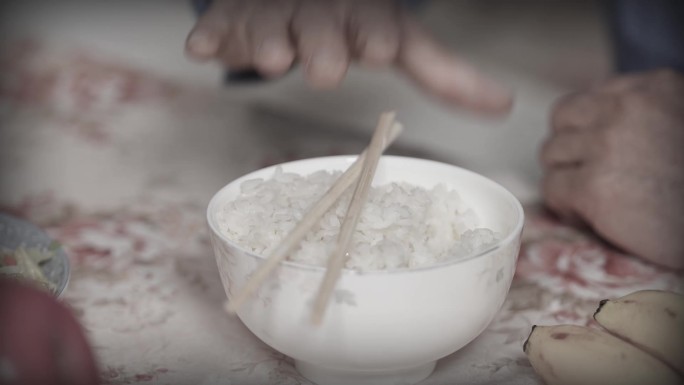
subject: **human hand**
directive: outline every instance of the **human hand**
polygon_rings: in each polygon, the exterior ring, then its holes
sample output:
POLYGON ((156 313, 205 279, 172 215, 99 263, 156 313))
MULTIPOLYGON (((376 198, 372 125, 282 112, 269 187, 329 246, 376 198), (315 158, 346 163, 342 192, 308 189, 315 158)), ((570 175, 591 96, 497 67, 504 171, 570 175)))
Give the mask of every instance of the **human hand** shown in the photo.
POLYGON ((618 77, 590 91, 567 96, 556 105, 552 115, 552 133, 543 146, 540 155, 545 172, 543 183, 543 195, 549 207, 563 217, 585 222, 601 236, 615 245, 655 263, 672 268, 684 268, 684 76, 667 69, 638 75, 618 77))
POLYGON ((11 279, 0 277, 0 384, 15 385, 31 384, 52 385, 94 385, 98 383, 98 377, 94 360, 82 330, 70 312, 55 299, 43 291, 11 279))
POLYGON ((218 60, 231 69, 253 68, 267 76, 279 76, 288 71, 295 61, 301 62, 307 80, 314 88, 333 88, 342 81, 352 60, 373 67, 396 66, 429 93, 448 103, 476 111, 494 114, 508 112, 512 105, 512 96, 507 89, 485 77, 470 65, 449 53, 439 45, 393 0, 214 0, 208 11, 203 14, 189 35, 186 44, 187 55, 199 60, 218 60))

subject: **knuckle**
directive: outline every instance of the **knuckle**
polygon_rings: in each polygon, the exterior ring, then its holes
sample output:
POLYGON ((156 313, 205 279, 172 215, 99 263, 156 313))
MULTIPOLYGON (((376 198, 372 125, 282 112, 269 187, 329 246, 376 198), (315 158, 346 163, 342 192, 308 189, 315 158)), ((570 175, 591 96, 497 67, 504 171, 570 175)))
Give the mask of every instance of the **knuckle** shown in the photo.
POLYGON ((649 99, 646 88, 642 86, 638 87, 633 87, 625 91, 621 95, 622 102, 631 107, 642 104, 649 99))
POLYGON ((361 51, 362 60, 372 63, 372 64, 383 65, 391 64, 395 59, 398 53, 398 43, 387 37, 371 37, 363 43, 363 47, 361 51))
POLYGON ((261 60, 255 62, 255 67, 261 74, 274 77, 283 75, 290 69, 290 65, 283 62, 270 62, 261 60))
POLYGON ((554 103, 552 107, 550 116, 550 120, 552 127, 557 127, 565 125, 566 123, 575 113, 578 94, 569 94, 571 95, 566 95, 560 98, 554 103))
POLYGON ((337 87, 342 81, 345 73, 335 73, 327 71, 308 71, 306 78, 308 83, 314 88, 323 90, 330 89, 337 87))
POLYGON ((678 73, 674 70, 670 68, 666 68, 664 69, 660 69, 655 71, 654 76, 655 80, 664 83, 672 83, 676 81, 679 77, 678 73))
POLYGON ((627 75, 616 76, 611 78, 601 85, 599 85, 599 90, 606 90, 609 92, 615 92, 618 90, 633 88, 641 79, 642 75, 634 75, 631 74, 627 75))
POLYGON ((631 113, 641 110, 646 106, 650 105, 651 99, 647 97, 646 93, 641 89, 638 88, 634 89, 634 88, 623 92, 620 96, 618 103, 620 106, 620 110, 631 113))

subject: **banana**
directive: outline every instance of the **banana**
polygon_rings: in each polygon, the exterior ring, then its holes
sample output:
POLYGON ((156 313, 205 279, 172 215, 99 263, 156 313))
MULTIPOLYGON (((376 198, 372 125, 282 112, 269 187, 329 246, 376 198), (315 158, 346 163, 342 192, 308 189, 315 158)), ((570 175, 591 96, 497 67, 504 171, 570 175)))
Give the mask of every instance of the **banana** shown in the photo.
POLYGON ((684 380, 671 368, 651 355, 603 330, 573 325, 557 325, 555 326, 534 326, 523 348, 534 369, 542 378, 547 385, 645 385, 649 384, 668 385, 682 384, 684 380))
POLYGON ((684 376, 684 296, 670 292, 654 290, 645 290, 635 292, 614 300, 603 300, 594 314, 594 319, 604 328, 610 332, 650 353, 675 369, 680 375, 684 376))

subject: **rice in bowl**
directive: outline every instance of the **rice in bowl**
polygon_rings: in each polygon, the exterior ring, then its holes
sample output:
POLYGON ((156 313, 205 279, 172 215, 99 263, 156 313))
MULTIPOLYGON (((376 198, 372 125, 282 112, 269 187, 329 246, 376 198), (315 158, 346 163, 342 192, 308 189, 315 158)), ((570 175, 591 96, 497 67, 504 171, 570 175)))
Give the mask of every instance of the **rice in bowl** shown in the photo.
MULTIPOLYGON (((372 187, 352 240, 345 268, 363 271, 406 269, 428 266, 442 262, 461 259, 480 253, 496 245, 500 236, 489 228, 479 227, 479 220, 475 212, 464 203, 457 192, 440 183, 429 189, 404 182, 393 182, 372 187)), ((278 166, 271 178, 246 180, 240 186, 240 193, 235 199, 225 202, 216 213, 218 230, 236 244, 257 255, 268 255, 301 220, 309 209, 341 175, 341 171, 320 171, 305 175, 284 171, 278 166)), ((351 187, 313 228, 295 251, 287 257, 290 261, 324 267, 328 258, 332 253, 353 191, 351 187)))

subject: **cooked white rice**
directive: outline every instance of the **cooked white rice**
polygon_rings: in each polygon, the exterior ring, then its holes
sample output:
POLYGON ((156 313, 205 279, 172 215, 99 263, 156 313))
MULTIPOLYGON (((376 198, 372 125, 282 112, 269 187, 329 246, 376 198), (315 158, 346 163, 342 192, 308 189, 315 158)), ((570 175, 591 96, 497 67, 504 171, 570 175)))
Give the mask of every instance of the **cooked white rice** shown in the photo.
MULTIPOLYGON (((353 237, 346 268, 365 271, 426 266, 447 260, 463 258, 483 250, 497 243, 498 237, 492 230, 478 227, 478 218, 472 210, 464 205, 457 192, 439 184, 431 190, 405 183, 391 183, 372 187, 353 237)), ((245 181, 241 186, 241 193, 238 198, 225 204, 217 214, 218 224, 222 233, 240 246, 258 255, 268 255, 305 215, 308 210, 331 186, 341 173, 321 171, 307 176, 284 172, 279 167, 270 180, 257 179, 245 181)), ((323 267, 334 249, 338 235, 353 189, 349 190, 310 232, 289 260, 323 267)))

